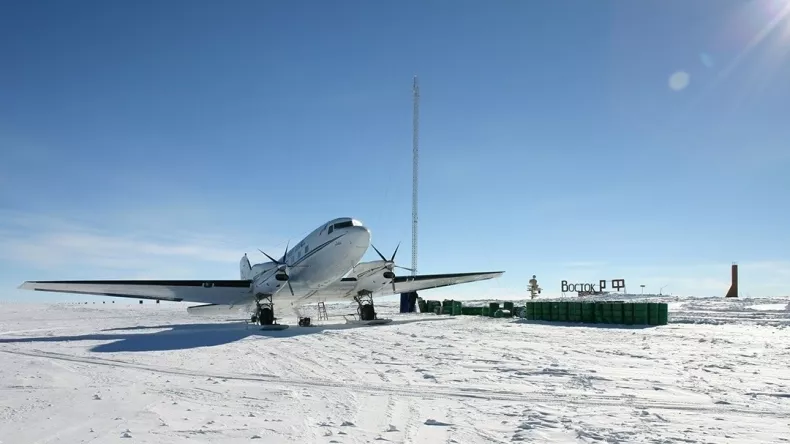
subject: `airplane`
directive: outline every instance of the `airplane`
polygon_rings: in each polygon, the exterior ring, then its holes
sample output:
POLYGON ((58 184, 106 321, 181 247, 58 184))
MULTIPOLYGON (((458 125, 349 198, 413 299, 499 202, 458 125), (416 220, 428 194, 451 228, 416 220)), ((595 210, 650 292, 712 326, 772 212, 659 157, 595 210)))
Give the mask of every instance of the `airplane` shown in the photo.
POLYGON ((371 232, 360 220, 344 216, 324 223, 291 248, 286 243, 285 252, 277 259, 260 250, 270 261, 251 265, 246 252, 240 261, 240 280, 84 280, 62 281, 25 281, 19 288, 28 290, 182 302, 186 301, 204 304, 188 307, 188 312, 198 314, 239 308, 254 312, 251 320, 263 326, 275 325, 274 302, 299 306, 311 300, 335 301, 352 299, 358 303, 359 321, 370 322, 377 319, 373 302, 374 292, 377 296, 404 293, 497 278, 505 271, 401 276, 395 276, 394 268, 406 268, 394 265, 398 247, 389 260, 373 245, 381 260, 359 262, 371 245, 371 232))

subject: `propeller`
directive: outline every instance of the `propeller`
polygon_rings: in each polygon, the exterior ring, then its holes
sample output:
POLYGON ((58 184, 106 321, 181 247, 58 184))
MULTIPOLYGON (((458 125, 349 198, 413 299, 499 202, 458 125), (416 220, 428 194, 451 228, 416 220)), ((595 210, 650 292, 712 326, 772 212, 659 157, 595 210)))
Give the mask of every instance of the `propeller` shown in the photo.
POLYGON ((395 264, 394 260, 400 245, 400 241, 397 246, 390 259, 388 260, 375 246, 371 244, 372 247, 385 263, 384 267, 388 270, 385 274, 385 277, 391 278, 391 282, 393 291, 394 294, 396 292, 395 283, 395 277, 394 268, 398 268, 403 269, 409 271, 414 271, 413 269, 396 265, 395 264))
POLYGON ((260 249, 257 249, 274 263, 277 265, 278 272, 282 272, 287 277, 286 281, 291 294, 294 296, 294 292, 292 286, 290 282, 290 277, 288 273, 288 268, 291 268, 285 261, 288 252, 289 242, 291 241, 288 241, 285 248, 285 251, 283 255, 283 261, 276 260, 260 249))

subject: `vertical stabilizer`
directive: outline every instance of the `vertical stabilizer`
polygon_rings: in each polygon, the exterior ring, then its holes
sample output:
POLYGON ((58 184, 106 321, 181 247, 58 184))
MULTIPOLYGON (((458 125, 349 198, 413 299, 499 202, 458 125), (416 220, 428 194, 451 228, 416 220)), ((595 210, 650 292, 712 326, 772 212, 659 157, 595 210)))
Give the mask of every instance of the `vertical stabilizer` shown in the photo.
POLYGON ((250 279, 251 266, 246 254, 241 258, 240 263, 240 279, 245 280, 250 279))

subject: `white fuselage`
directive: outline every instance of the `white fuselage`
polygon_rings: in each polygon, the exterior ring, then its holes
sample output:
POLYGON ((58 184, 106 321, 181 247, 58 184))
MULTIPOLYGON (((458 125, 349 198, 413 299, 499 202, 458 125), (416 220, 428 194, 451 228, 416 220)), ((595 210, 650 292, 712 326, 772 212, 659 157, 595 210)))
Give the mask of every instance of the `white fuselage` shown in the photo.
POLYGON ((294 292, 292 297, 286 281, 277 279, 278 264, 271 262, 257 264, 245 272, 245 266, 249 267, 246 257, 242 258, 241 270, 242 278, 253 280, 253 292, 257 294, 277 294, 278 300, 290 299, 296 301, 315 291, 338 281, 362 259, 370 244, 371 236, 370 231, 359 222, 350 218, 340 218, 328 222, 317 228, 298 243, 292 246, 285 255, 278 258, 278 261, 286 264, 279 266, 280 272, 285 269, 294 292))

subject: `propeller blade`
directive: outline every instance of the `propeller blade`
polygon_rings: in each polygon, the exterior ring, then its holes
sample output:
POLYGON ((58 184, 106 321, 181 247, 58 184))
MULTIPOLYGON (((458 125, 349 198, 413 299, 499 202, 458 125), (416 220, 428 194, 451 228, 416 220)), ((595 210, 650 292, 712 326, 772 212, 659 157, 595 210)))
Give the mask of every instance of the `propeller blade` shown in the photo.
POLYGON ((381 258, 383 261, 387 262, 387 260, 377 248, 372 244, 371 245, 371 246, 381 258))
POLYGON ((395 265, 394 267, 403 269, 409 271, 416 271, 413 269, 401 266, 395 265))
POLYGON ((396 293, 395 280, 393 277, 391 284, 392 283, 393 294, 395 294, 396 293))
POLYGON ((291 283, 290 282, 290 278, 287 282, 290 292, 292 296, 295 296, 294 293, 291 283))
POLYGON ((276 260, 260 249, 257 250, 259 251, 263 254, 269 259, 276 264, 280 264, 280 262, 276 260))
POLYGON ((283 257, 283 264, 286 264, 287 267, 286 261, 287 253, 288 253, 288 249, 290 241, 289 239, 286 245, 285 250, 283 257))
POLYGON ((390 258, 390 262, 394 262, 395 257, 398 251, 400 245, 400 241, 396 247, 395 251, 394 251, 391 260, 390 258))

